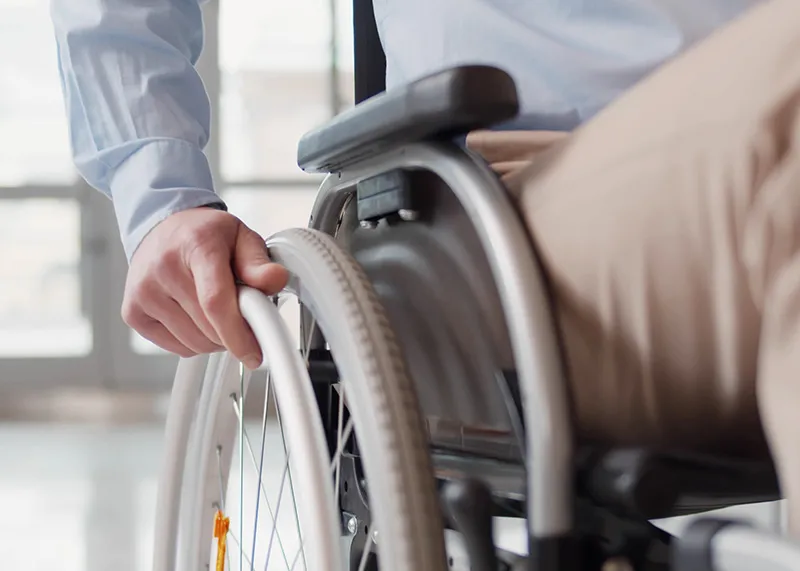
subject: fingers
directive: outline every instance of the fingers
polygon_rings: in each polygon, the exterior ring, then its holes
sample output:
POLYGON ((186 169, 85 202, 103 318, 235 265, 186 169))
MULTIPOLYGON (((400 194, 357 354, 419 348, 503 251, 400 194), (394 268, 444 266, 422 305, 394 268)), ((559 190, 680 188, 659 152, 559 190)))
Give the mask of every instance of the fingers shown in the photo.
POLYGON ((143 337, 149 341, 165 350, 185 358, 193 356, 197 354, 179 341, 159 322, 147 316, 147 314, 138 309, 123 310, 123 318, 126 324, 136 331, 143 337))
MULTIPOLYGON (((155 320, 161 323, 165 329, 182 344, 197 354, 202 354, 216 352, 223 349, 221 343, 215 342, 201 330, 192 318, 176 300, 164 297, 158 300, 158 303, 142 308, 155 320)), ((215 339, 217 335, 212 330, 212 334, 215 339)))
POLYGON ((131 260, 123 306, 123 319, 146 338, 167 350, 182 356, 219 351, 223 346, 250 368, 258 368, 262 360, 260 349, 252 332, 240 313, 235 276, 248 285, 270 294, 278 292, 289 279, 285 269, 269 260, 263 239, 230 214, 210 209, 189 209, 172 215, 155 227, 142 242, 131 260))
POLYGON ((254 369, 261 365, 262 359, 260 349, 252 332, 239 311, 237 291, 229 258, 220 256, 211 256, 204 259, 202 263, 196 262, 192 264, 198 302, 205 315, 226 348, 249 368, 254 369))
POLYGON ((175 301, 207 339, 219 349, 223 344, 216 331, 209 321, 199 303, 196 289, 191 271, 165 272, 161 278, 161 282, 164 288, 171 293, 175 301))
POLYGON ((281 266, 269 260, 266 246, 262 237, 241 223, 237 236, 236 244, 233 256, 233 266, 236 274, 242 282, 249 286, 260 290, 269 295, 275 294, 285 287, 288 280, 288 272, 281 266))
POLYGON ((175 300, 168 297, 161 291, 153 289, 148 293, 137 297, 135 302, 126 307, 123 314, 126 323, 152 342, 169 351, 184 356, 216 352, 222 349, 220 343, 215 342, 202 332, 192 319, 175 300))

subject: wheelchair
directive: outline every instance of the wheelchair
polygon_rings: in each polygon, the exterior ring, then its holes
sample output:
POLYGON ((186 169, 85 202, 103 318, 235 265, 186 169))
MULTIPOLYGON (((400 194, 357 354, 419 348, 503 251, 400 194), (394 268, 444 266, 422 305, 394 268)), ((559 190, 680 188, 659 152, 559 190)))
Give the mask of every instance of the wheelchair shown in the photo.
POLYGON ((249 372, 226 353, 180 361, 167 416, 165 462, 159 482, 154 571, 274 569, 421 571, 456 569, 479 571, 727 571, 800 569, 800 546, 735 520, 698 519, 676 538, 654 525, 653 520, 781 498, 774 467, 760 462, 687 453, 592 447, 574 440, 562 360, 547 291, 530 239, 501 182, 483 161, 456 141, 470 130, 497 125, 516 116, 518 103, 514 81, 502 70, 484 66, 464 66, 443 71, 362 100, 328 124, 305 135, 298 147, 298 163, 306 172, 325 173, 307 228, 283 231, 266 239, 271 257, 286 267, 291 277, 285 292, 270 298, 247 288, 240 289, 240 307, 263 350, 264 366, 249 372), (520 540, 516 548, 497 542, 500 526, 513 526, 520 540), (297 335, 292 335, 282 313, 297 300, 297 335))

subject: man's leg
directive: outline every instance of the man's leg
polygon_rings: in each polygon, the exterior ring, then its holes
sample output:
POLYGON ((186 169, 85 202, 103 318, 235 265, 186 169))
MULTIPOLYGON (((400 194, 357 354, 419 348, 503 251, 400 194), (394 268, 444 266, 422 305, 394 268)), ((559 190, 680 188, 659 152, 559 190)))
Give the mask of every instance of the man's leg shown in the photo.
POLYGON ((800 11, 796 0, 774 0, 757 8, 657 72, 563 142, 558 142, 509 179, 553 287, 581 436, 616 442, 695 447, 748 453, 763 445, 759 413, 795 516, 800 515, 800 56, 800 11))

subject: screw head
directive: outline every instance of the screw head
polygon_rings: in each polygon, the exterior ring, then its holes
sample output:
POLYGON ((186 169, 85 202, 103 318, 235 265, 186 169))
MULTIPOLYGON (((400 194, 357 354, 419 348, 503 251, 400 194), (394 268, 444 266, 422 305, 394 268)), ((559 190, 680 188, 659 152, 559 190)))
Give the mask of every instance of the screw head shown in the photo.
POLYGON ((604 562, 602 567, 602 571, 633 571, 633 567, 629 560, 625 558, 621 557, 612 557, 604 562))
POLYGON ((354 535, 358 529, 358 521, 354 516, 350 516, 347 520, 346 525, 347 530, 349 533, 354 535))
POLYGON ((363 220, 359 223, 361 227, 367 229, 373 229, 377 227, 377 222, 370 220, 363 220))
POLYGON ((408 209, 401 209, 397 212, 400 218, 405 221, 412 221, 417 220, 419 215, 417 211, 408 209))

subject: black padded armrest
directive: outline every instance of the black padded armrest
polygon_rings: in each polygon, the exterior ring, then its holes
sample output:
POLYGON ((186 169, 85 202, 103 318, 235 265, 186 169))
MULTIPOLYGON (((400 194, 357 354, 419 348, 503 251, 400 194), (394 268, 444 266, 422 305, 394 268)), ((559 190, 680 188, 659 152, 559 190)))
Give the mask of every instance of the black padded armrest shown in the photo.
POLYGON ((462 66, 436 73, 373 97, 336 117, 327 124, 304 135, 298 145, 298 165, 307 172, 320 173, 334 172, 355 161, 364 159, 405 143, 441 138, 462 134, 474 129, 484 128, 515 117, 518 111, 517 92, 512 78, 502 70, 486 66, 462 66))

